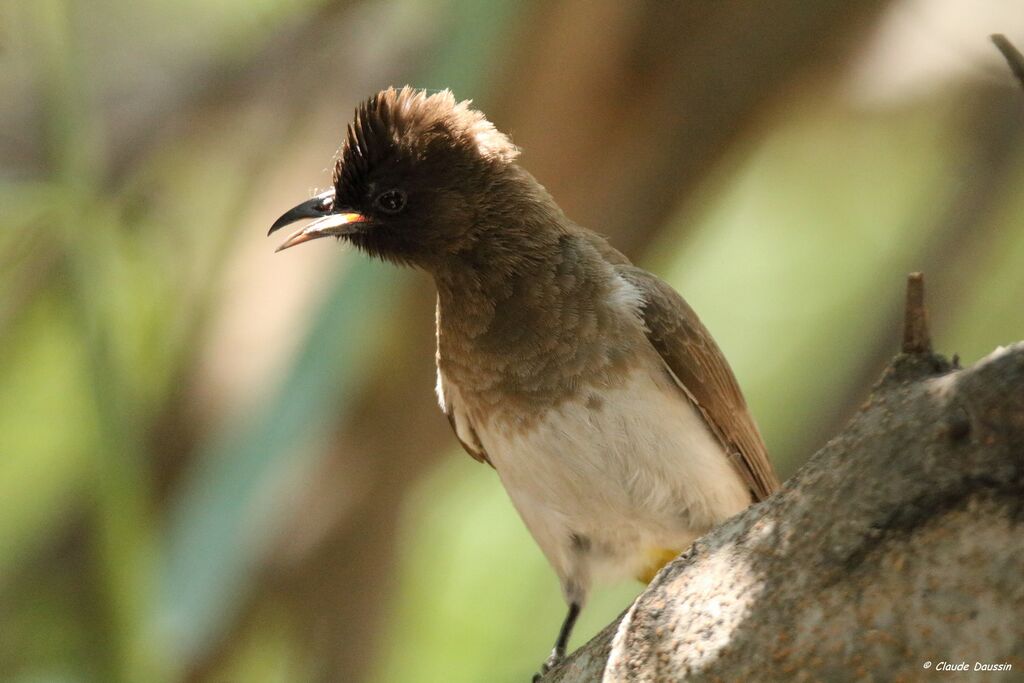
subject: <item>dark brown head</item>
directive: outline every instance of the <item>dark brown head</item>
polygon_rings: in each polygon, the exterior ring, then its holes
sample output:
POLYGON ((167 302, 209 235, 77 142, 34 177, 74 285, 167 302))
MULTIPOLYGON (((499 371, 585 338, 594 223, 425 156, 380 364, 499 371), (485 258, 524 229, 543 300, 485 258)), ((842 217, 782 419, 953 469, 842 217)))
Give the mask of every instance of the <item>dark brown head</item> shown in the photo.
POLYGON ((275 222, 270 232, 303 218, 317 219, 290 236, 278 250, 327 235, 346 239, 369 254, 398 263, 421 265, 464 249, 473 239, 473 227, 494 201, 489 189, 499 184, 518 154, 518 149, 479 112, 470 108, 470 101, 457 102, 449 90, 430 95, 407 87, 382 91, 358 107, 340 151, 334 170, 333 188, 291 209, 275 222))

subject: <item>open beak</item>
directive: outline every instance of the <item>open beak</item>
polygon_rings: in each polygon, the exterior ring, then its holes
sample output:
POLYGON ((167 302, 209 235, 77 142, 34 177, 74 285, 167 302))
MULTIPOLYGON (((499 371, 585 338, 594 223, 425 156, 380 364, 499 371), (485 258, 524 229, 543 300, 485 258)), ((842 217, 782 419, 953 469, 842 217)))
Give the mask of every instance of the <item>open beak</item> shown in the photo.
POLYGON ((322 193, 292 208, 275 221, 269 230, 268 235, 287 225, 306 218, 315 218, 315 220, 303 228, 291 234, 275 251, 278 252, 304 242, 323 237, 348 235, 359 231, 366 218, 357 213, 337 212, 334 205, 334 189, 322 193))

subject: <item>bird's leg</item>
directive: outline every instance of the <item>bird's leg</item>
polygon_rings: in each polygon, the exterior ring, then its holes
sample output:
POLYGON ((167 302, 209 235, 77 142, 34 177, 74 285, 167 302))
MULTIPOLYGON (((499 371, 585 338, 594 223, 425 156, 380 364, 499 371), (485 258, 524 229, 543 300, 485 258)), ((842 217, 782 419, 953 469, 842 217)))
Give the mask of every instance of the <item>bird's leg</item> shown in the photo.
POLYGON ((569 605, 567 614, 563 622, 553 649, 550 655, 541 667, 540 672, 534 675, 533 679, 533 683, 537 683, 549 671, 553 668, 564 658, 568 644, 572 631, 581 609, 580 603, 573 601, 569 605))
POLYGON ((544 675, 556 666, 564 658, 573 629, 586 598, 590 582, 590 577, 588 557, 592 543, 588 536, 578 533, 571 533, 568 540, 572 558, 569 570, 562 578, 562 590, 569 607, 560 629, 554 646, 550 655, 542 665, 539 672, 533 676, 533 683, 537 683, 544 675))

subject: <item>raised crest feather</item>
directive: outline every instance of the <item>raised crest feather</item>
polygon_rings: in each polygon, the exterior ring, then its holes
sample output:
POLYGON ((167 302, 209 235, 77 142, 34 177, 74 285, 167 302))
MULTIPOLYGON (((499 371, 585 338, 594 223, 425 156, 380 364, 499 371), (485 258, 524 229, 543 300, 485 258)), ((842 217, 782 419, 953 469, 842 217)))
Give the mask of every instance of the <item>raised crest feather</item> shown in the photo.
POLYGON ((406 86, 399 89, 391 87, 381 91, 358 106, 353 121, 349 126, 334 168, 334 183, 336 187, 357 187, 365 180, 372 169, 384 167, 399 157, 418 159, 428 154, 432 146, 439 145, 450 151, 463 151, 471 159, 487 162, 512 162, 520 152, 506 135, 497 130, 480 111, 471 108, 471 100, 456 101, 452 92, 446 89, 431 94, 424 90, 406 86))

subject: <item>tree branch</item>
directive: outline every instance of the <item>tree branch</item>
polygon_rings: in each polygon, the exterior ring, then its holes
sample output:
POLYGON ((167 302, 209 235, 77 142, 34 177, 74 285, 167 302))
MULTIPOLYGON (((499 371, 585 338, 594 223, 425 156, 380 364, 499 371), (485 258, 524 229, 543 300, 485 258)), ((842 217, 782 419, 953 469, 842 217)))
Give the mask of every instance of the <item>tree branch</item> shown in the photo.
POLYGON ((909 275, 907 282, 903 341, 902 349, 903 353, 912 354, 927 354, 932 352, 930 334, 928 326, 927 310, 924 303, 924 282, 922 273, 917 272, 909 275))
POLYGON ((713 530, 664 569, 626 612, 543 680, 548 681, 783 680, 798 672, 809 680, 907 680, 919 678, 929 662, 1010 664, 1019 672, 1024 666, 1019 617, 1024 611, 1024 592, 1018 587, 1024 569, 1024 537, 1019 530, 1024 494, 1024 343, 998 350, 969 369, 959 370, 929 350, 921 277, 914 274, 908 284, 905 354, 896 356, 855 418, 774 496, 713 530))

